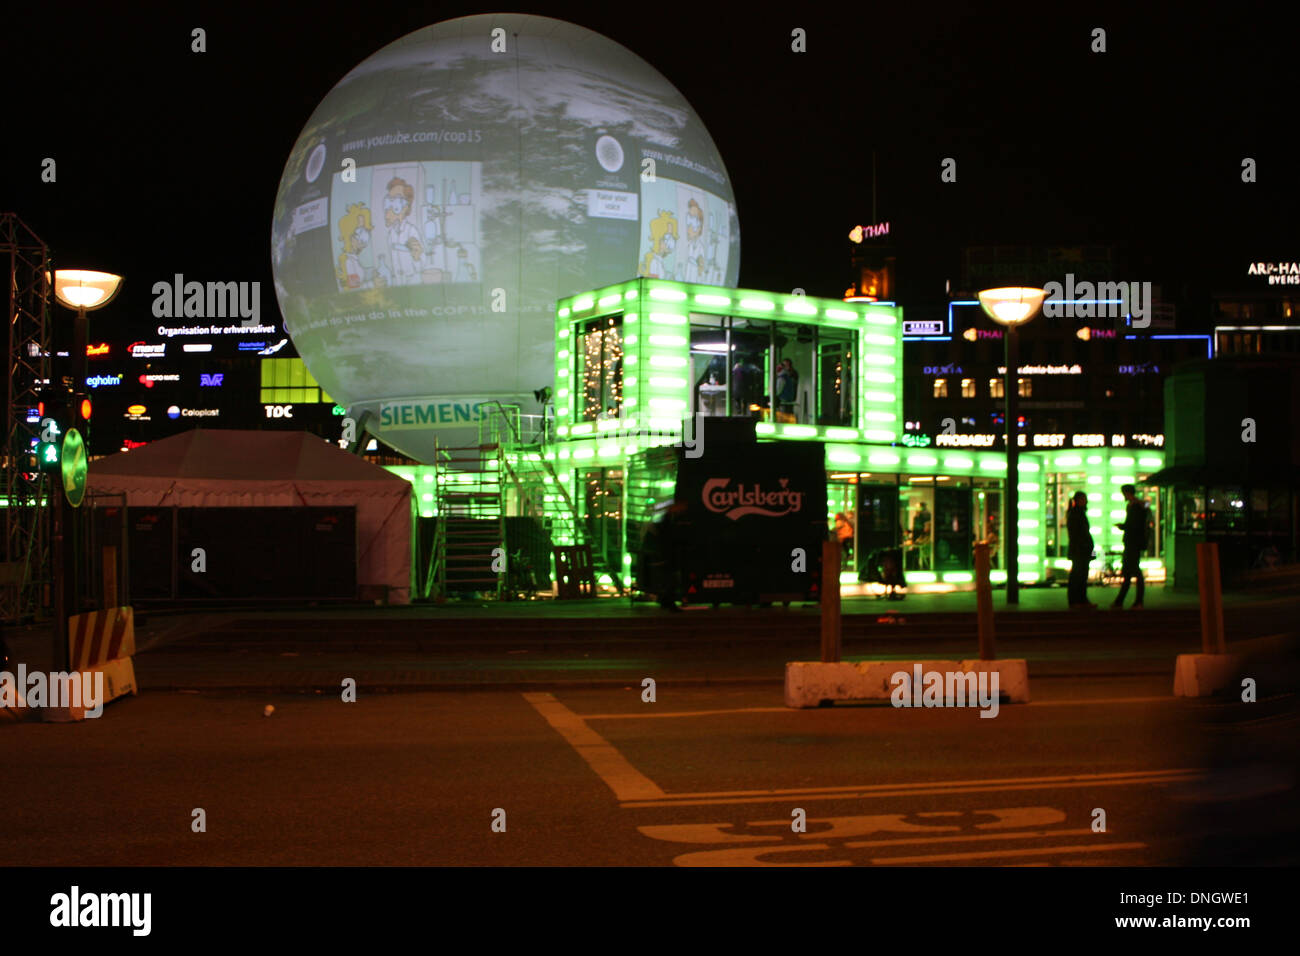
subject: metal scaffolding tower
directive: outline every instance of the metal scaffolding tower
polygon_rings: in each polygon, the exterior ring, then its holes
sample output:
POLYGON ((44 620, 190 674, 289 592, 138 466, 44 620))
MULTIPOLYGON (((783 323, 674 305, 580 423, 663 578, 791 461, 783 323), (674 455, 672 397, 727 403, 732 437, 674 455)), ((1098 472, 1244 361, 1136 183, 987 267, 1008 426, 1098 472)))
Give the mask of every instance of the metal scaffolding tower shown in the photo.
POLYGON ((7 313, 7 369, 5 403, 5 440, 2 463, 5 498, 3 551, 0 560, 0 622, 16 623, 33 619, 49 601, 46 592, 51 580, 46 477, 31 464, 32 445, 39 435, 39 420, 30 413, 39 406, 41 388, 50 378, 50 313, 53 291, 46 277, 53 273, 48 246, 14 213, 0 213, 0 260, 5 268, 7 313))

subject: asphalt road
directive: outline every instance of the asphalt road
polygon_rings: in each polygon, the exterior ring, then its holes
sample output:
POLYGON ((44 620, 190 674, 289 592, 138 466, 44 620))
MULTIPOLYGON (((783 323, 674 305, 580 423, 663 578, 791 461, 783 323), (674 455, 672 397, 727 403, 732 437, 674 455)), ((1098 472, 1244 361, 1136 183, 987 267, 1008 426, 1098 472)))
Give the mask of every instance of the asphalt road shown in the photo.
POLYGON ((1184 862, 1191 848, 1186 809, 1205 799, 1204 752, 1195 731, 1198 704, 1172 698, 1167 675, 1037 681, 1031 705, 1003 705, 995 719, 981 718, 976 710, 845 706, 800 712, 784 708, 779 687, 660 687, 655 703, 642 702, 640 685, 594 690, 374 694, 362 683, 357 703, 343 703, 338 696, 150 692, 110 704, 102 718, 78 724, 15 723, 0 729, 0 766, 6 767, 5 812, 0 814, 0 865, 912 865, 1154 865, 1184 862), (206 833, 191 829, 195 808, 205 811, 206 833), (804 833, 791 828, 797 809, 807 816, 804 833), (497 809, 505 811, 505 832, 491 829, 497 809), (1098 809, 1105 812, 1105 832, 1094 830, 1098 809))

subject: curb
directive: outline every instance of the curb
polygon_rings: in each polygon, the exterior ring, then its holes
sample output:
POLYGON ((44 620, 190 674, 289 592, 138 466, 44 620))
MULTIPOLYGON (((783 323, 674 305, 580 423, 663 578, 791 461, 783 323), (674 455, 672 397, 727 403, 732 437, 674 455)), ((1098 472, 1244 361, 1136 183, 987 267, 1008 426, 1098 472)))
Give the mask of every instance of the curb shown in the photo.
MULTIPOLYGON (((630 677, 578 680, 543 680, 483 682, 423 681, 397 683, 380 680, 373 684, 359 684, 358 689, 370 693, 388 694, 473 691, 528 692, 552 688, 564 690, 595 690, 637 687, 639 678, 630 677)), ((336 694, 340 692, 339 683, 261 684, 247 683, 195 684, 172 680, 162 683, 149 682, 142 689, 142 693, 213 693, 336 694)), ((1091 672, 1080 672, 1057 667, 1042 671, 1034 670, 1032 660, 1030 666, 1034 679, 1104 679, 1161 676, 1168 674, 1169 661, 1159 660, 1137 668, 1091 672)), ((762 677, 675 677, 656 678, 657 686, 709 687, 784 686, 785 678, 782 674, 762 677)))
MULTIPOLYGON (((477 691, 526 692, 551 689, 574 690, 638 688, 635 678, 577 681, 506 681, 494 683, 473 683, 439 682, 388 684, 358 684, 358 691, 380 694, 477 691)), ((291 686, 279 685, 260 686, 251 684, 194 686, 177 683, 146 687, 144 692, 179 693, 209 693, 338 694, 341 688, 335 682, 327 685, 309 684, 291 686)), ((751 686, 782 686, 783 677, 741 678, 669 678, 656 681, 656 686, 751 686)))

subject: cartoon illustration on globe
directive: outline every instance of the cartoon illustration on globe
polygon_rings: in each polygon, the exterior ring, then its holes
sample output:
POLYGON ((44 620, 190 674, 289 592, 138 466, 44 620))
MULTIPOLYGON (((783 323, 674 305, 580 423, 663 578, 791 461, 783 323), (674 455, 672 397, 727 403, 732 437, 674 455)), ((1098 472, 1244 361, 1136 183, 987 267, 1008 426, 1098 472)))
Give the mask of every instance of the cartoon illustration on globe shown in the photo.
POLYGON ((370 245, 372 225, 370 210, 362 202, 347 206, 347 211, 338 224, 339 241, 342 245, 342 251, 338 257, 339 265, 338 277, 341 289, 357 289, 374 287, 375 269, 363 263, 361 255, 370 245))
POLYGON ((705 266, 703 231, 703 210, 693 197, 688 202, 686 225, 686 250, 684 268, 682 277, 684 281, 696 283, 704 282, 705 266))
POLYGON ((676 247, 678 228, 677 219, 669 210, 661 210, 659 215, 649 223, 650 249, 645 253, 639 275, 654 278, 673 278, 671 259, 676 247))
POLYGON ((659 210, 659 215, 650 222, 642 243, 639 275, 706 284, 722 284, 724 277, 716 262, 717 251, 727 239, 728 204, 708 191, 684 182, 658 177, 655 181, 642 184, 642 208, 659 210), (706 241, 705 232, 706 210, 714 234, 706 241))
POLYGON ((553 383, 555 372, 555 300, 643 274, 735 285, 739 277, 739 229, 730 177, 704 124, 673 85, 639 56, 591 30, 546 17, 494 13, 438 23, 397 39, 350 70, 309 117, 287 159, 277 194, 271 234, 273 277, 284 322, 300 355, 321 387, 354 416, 369 410, 384 442, 419 461, 432 461, 436 446, 476 441, 478 425, 457 413, 448 420, 399 414, 401 408, 442 403, 470 411, 494 400, 539 413, 534 391, 553 383), (652 159, 661 173, 655 183, 640 182, 644 161, 652 159), (494 29, 508 37, 505 55, 491 48, 494 29))

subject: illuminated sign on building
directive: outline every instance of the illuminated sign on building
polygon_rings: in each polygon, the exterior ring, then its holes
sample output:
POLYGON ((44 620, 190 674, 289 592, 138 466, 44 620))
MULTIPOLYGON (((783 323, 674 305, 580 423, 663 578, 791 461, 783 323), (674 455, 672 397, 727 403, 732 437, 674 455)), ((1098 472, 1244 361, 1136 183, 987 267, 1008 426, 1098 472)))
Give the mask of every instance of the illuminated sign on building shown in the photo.
MULTIPOLYGON (((1069 365, 1027 365, 1018 367, 1017 375, 1062 375, 1066 374, 1073 375, 1082 374, 1082 368, 1079 364, 1069 365)), ((1000 375, 1006 375, 1006 366, 999 366, 996 372, 1000 375)))
POLYGON ((219 387, 223 385, 224 373, 201 373, 200 380, 200 386, 205 387, 219 387))
POLYGON ((936 447, 992 447, 997 437, 990 434, 979 434, 953 435, 941 434, 936 436, 934 442, 936 447))
POLYGON ((106 342, 98 345, 94 345, 88 344, 86 348, 86 355, 90 357, 95 357, 109 354, 110 350, 110 346, 106 342))
POLYGON ((916 335, 942 335, 946 333, 946 323, 942 320, 906 320, 902 321, 902 332, 903 336, 916 335))
POLYGON ((124 439, 123 442, 122 450, 126 451, 141 447, 148 444, 148 442, 142 441, 136 441, 129 439, 124 439))
POLYGON ((963 338, 969 341, 973 341, 985 339, 999 339, 1003 338, 1003 332, 999 330, 978 329, 973 327, 967 329, 963 334, 963 338))
POLYGON ((1141 363, 1132 365, 1122 365, 1118 366, 1119 373, 1124 375, 1157 374, 1160 372, 1158 365, 1151 363, 1141 363))
MULTIPOLYGON (((1018 435, 1018 443, 1021 447, 1050 448, 1076 447, 1107 447, 1107 435, 1092 433, 1084 434, 1045 433, 1033 435, 1030 440, 1023 434, 1018 435)), ((999 434, 978 433, 974 434, 941 434, 934 437, 935 447, 990 447, 1003 444, 1005 437, 999 434)), ((1151 447, 1163 447, 1164 435, 1136 434, 1129 436, 1133 444, 1151 447)), ((1111 434, 1109 444, 1113 447, 1126 447, 1126 437, 1121 434, 1111 434)), ((927 436, 904 435, 903 444, 910 444, 907 438, 923 438, 927 436)))
POLYGON ((875 238, 884 235, 889 235, 890 227, 889 221, 879 224, 867 226, 858 225, 850 232, 849 237, 853 243, 860 243, 866 238, 875 238))
POLYGON ((181 410, 181 417, 217 417, 221 414, 219 409, 195 409, 185 408, 181 410))
POLYGON ((180 417, 180 407, 173 405, 168 408, 167 413, 168 417, 174 420, 180 417))
POLYGON ((150 421, 151 419, 147 414, 147 407, 140 404, 135 404, 128 407, 125 416, 128 419, 134 421, 150 421))
POLYGON ((1254 262, 1248 267, 1248 275, 1257 276, 1267 276, 1269 285, 1300 285, 1300 262, 1254 262))
POLYGON ((267 418, 293 418, 293 404, 286 405, 264 405, 265 413, 267 418))
POLYGON ((135 342, 128 347, 128 351, 131 356, 135 358, 147 358, 160 357, 165 354, 166 344, 149 344, 142 342, 135 342))
POLYGON ((180 378, 179 374, 141 374, 137 380, 148 388, 152 388, 155 382, 179 382, 180 378))
POLYGON ((961 366, 952 364, 941 366, 925 366, 923 369, 923 374, 928 375, 936 375, 963 374, 963 369, 961 366))
POLYGON ((1088 327, 1084 327, 1076 330, 1076 336, 1083 341, 1088 341, 1094 338, 1112 339, 1116 338, 1116 333, 1114 329, 1107 329, 1088 327))
POLYGON ((904 434, 902 437, 902 442, 905 446, 912 447, 928 447, 931 443, 931 436, 924 434, 904 434))
POLYGON ((191 353, 202 353, 211 352, 213 347, 211 343, 183 343, 183 351, 191 353))
POLYGON ((274 325, 237 325, 235 326, 210 326, 174 327, 158 326, 157 333, 161 336, 168 338, 176 336, 201 335, 254 335, 275 334, 279 329, 274 325))
POLYGON ((86 383, 88 387, 95 388, 120 385, 123 379, 123 375, 119 373, 115 375, 101 375, 91 376, 86 379, 86 383))

